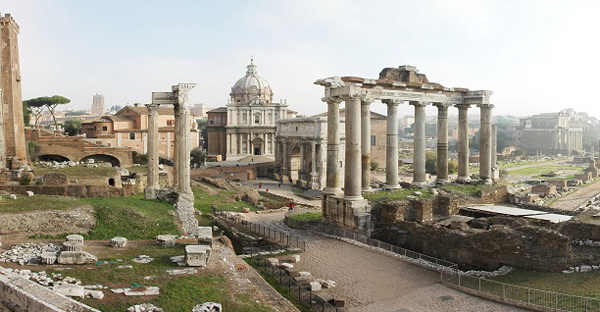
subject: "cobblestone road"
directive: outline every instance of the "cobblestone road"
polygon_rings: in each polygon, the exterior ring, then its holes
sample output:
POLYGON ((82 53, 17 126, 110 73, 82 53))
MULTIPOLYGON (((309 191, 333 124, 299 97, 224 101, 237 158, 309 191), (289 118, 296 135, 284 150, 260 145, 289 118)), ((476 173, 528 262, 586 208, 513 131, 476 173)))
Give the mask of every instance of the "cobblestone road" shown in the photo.
POLYGON ((337 286, 331 289, 332 295, 346 299, 349 312, 413 312, 462 311, 467 312, 496 311, 526 311, 472 296, 442 286, 439 282, 439 274, 377 252, 334 239, 308 233, 287 228, 282 222, 283 216, 282 212, 274 214, 248 214, 248 220, 261 223, 287 231, 305 236, 310 240, 306 251, 301 256, 301 261, 296 265, 299 269, 311 272, 315 278, 330 279, 337 282, 337 286))

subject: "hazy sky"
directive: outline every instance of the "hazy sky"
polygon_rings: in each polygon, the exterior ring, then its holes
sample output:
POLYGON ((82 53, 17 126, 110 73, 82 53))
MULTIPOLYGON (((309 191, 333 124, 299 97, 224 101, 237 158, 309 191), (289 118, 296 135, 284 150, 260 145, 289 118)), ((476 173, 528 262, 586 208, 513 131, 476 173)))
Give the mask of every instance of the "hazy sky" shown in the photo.
MULTIPOLYGON (((94 93, 104 93, 106 107, 137 102, 150 103, 152 91, 167 91, 178 82, 195 82, 199 85, 190 93, 191 103, 205 103, 212 107, 225 106, 232 85, 244 75, 252 54, 260 74, 272 85, 275 100, 286 99, 291 109, 307 115, 326 111, 326 105, 320 101, 324 88, 312 84, 316 79, 336 75, 350 75, 376 79, 383 68, 409 64, 415 66, 432 81, 450 87, 464 87, 494 91, 495 114, 527 115, 570 108, 600 117, 600 103, 589 96, 599 89, 600 47, 598 36, 600 25, 600 1, 511 1, 507 0, 387 1, 316 0, 226 1, 125 1, 119 0, 53 1, 1 0, 0 13, 11 13, 20 26, 20 48, 23 98, 59 94, 72 99, 72 107, 90 109, 94 93)), ((407 105, 400 108, 400 115, 411 114, 413 108, 407 105)), ((384 105, 378 103, 373 110, 385 112, 384 105)))

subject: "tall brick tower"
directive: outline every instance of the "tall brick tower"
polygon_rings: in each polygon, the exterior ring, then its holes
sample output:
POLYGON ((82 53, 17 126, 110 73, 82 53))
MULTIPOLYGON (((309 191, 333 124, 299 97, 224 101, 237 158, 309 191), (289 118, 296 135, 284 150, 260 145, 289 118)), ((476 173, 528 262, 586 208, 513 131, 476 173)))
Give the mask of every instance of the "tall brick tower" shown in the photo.
POLYGON ((0 165, 7 166, 3 159, 11 159, 15 157, 26 160, 27 156, 27 152, 24 127, 22 104, 21 83, 18 48, 18 40, 19 26, 9 13, 4 16, 0 15, 1 80, 2 94, 2 108, 1 117, 3 124, 5 155, 2 159, 0 165))

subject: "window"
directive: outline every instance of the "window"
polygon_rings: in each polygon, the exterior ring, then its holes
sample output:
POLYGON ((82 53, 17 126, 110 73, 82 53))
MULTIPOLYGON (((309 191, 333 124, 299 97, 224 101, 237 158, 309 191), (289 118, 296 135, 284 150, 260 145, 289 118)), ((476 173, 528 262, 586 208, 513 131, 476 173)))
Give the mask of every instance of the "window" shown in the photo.
POLYGON ((97 127, 95 125, 93 128, 94 131, 97 131, 97 127))
POLYGON ((129 135, 129 139, 131 140, 135 140, 135 132, 130 132, 129 135))
POLYGON ((371 146, 376 146, 376 140, 377 142, 376 137, 375 135, 371 135, 371 146))
POLYGON ((167 126, 173 126, 174 122, 173 120, 167 120, 167 126))
POLYGON ((103 126, 102 129, 103 131, 107 131, 107 126, 103 126))
POLYGON ((259 124, 260 122, 260 114, 259 116, 258 114, 254 116, 254 120, 255 124, 259 124))

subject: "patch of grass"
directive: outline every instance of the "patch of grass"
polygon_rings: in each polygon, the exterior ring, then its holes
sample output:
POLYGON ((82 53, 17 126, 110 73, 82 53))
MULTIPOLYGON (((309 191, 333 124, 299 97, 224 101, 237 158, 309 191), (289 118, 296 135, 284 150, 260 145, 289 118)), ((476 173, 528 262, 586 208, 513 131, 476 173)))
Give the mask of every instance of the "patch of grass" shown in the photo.
POLYGON ((97 219, 97 224, 89 233, 85 235, 86 239, 97 240, 106 240, 116 236, 124 236, 131 240, 153 239, 160 234, 172 234, 179 235, 175 220, 175 209, 171 203, 154 200, 144 200, 142 193, 127 197, 117 197, 89 198, 81 199, 82 202, 94 206, 97 219))
POLYGON ((194 203, 195 208, 199 210, 203 213, 212 214, 211 204, 215 204, 219 210, 234 211, 241 211, 241 207, 248 207, 252 211, 257 211, 257 208, 243 201, 234 201, 233 199, 235 195, 233 192, 224 190, 218 189, 219 194, 215 195, 210 194, 201 186, 195 186, 191 188, 195 196, 194 203))
POLYGON ((523 168, 509 171, 510 176, 511 175, 534 176, 539 175, 553 171, 574 170, 580 170, 580 167, 569 166, 549 165, 545 166, 539 166, 523 168))
POLYGON ((130 287, 134 282, 143 286, 160 286, 160 295, 156 297, 127 297, 122 294, 114 294, 109 291, 104 291, 106 297, 101 300, 87 298, 81 301, 104 312, 122 312, 134 304, 151 303, 167 311, 178 312, 188 312, 196 305, 207 301, 218 302, 222 304, 225 311, 258 312, 269 312, 273 310, 264 305, 256 303, 248 294, 236 294, 231 291, 226 276, 212 271, 202 270, 199 274, 182 276, 168 276, 164 270, 180 268, 170 261, 169 257, 184 254, 183 246, 167 247, 152 245, 147 246, 130 246, 122 250, 109 249, 111 258, 100 259, 111 263, 90 267, 77 267, 67 271, 48 271, 76 278, 81 280, 83 284, 100 284, 115 288, 120 287, 130 287), (148 264, 138 264, 131 261, 132 258, 141 254, 146 254, 156 259, 148 264), (118 269, 117 265, 131 264, 133 269, 118 269), (152 280, 145 280, 144 276, 154 276, 152 280))
POLYGON ((125 168, 130 172, 145 173, 147 173, 147 165, 142 165, 138 166, 133 166, 125 168))
POLYGON ((364 198, 368 199, 369 201, 390 200, 402 200, 407 199, 411 196, 427 199, 432 197, 433 195, 429 192, 425 190, 415 189, 396 189, 398 190, 385 191, 381 191, 370 193, 363 194, 364 198))
POLYGON ((304 213, 291 216, 290 218, 294 221, 320 221, 322 218, 322 213, 320 212, 307 212, 309 213, 304 213))
POLYGON ((196 218, 198 221, 199 226, 210 226, 217 225, 217 222, 205 215, 197 215, 196 218))
POLYGON ((451 191, 456 192, 460 192, 469 195, 473 197, 477 197, 480 190, 487 189, 488 189, 494 186, 490 185, 486 185, 466 184, 450 184, 442 186, 442 189, 451 191))
POLYGON ((560 273, 541 272, 521 270, 515 270, 508 274, 492 278, 491 279, 502 282, 544 290, 581 296, 600 297, 600 289, 598 286, 600 283, 600 274, 596 271, 581 273, 566 274, 560 273))
POLYGON ((84 178, 108 177, 114 175, 116 172, 116 168, 110 167, 104 167, 88 168, 84 166, 78 166, 74 167, 69 167, 57 169, 36 167, 34 171, 37 176, 42 176, 50 172, 57 172, 67 174, 70 178, 75 179, 80 178, 84 178))
POLYGON ((45 195, 23 196, 18 195, 16 199, 11 199, 7 196, 0 196, 0 213, 9 213, 30 211, 39 210, 63 210, 72 208, 83 205, 79 200, 79 199, 68 197, 53 195, 45 195))

